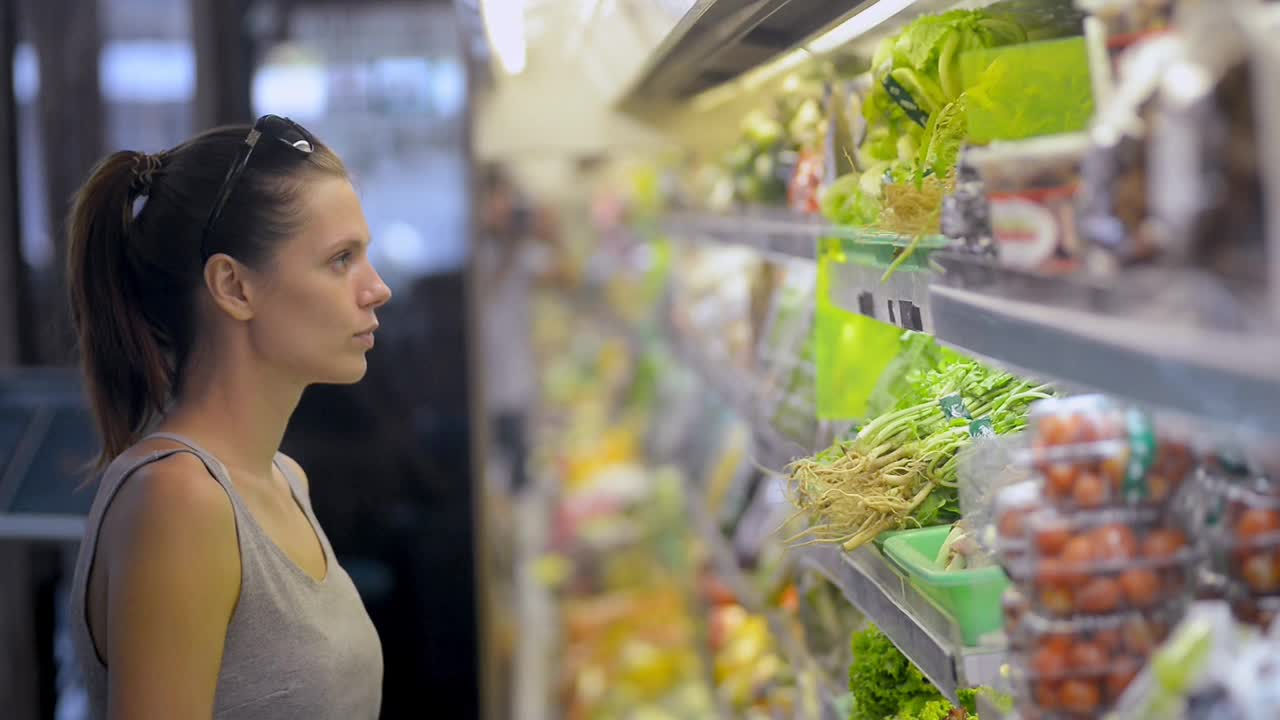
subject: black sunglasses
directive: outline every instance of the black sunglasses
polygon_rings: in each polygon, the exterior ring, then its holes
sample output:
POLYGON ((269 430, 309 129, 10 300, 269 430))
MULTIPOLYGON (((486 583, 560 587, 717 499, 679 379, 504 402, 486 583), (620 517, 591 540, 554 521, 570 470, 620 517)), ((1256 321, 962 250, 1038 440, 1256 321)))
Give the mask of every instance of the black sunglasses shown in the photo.
POLYGON ((286 117, 268 114, 259 117, 239 148, 235 159, 222 183, 217 198, 203 230, 201 241, 201 262, 206 261, 211 255, 208 244, 214 228, 224 209, 236 185, 246 169, 259 140, 264 138, 284 144, 296 152, 306 155, 313 153, 318 144, 314 137, 304 128, 286 117))

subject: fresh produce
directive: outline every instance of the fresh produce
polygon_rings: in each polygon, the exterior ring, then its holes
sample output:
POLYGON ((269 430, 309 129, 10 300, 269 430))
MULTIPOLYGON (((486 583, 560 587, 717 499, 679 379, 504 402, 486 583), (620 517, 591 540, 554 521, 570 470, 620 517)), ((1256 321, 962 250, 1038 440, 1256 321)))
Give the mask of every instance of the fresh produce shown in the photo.
POLYGON ((854 708, 849 720, 883 720, 911 707, 921 707, 930 702, 943 699, 940 693, 924 676, 892 643, 878 628, 872 627, 852 635, 853 661, 849 670, 849 689, 854 699, 854 708))
POLYGON ((1011 665, 1017 669, 1020 708, 1024 717, 1098 718, 1112 707, 1181 617, 1182 608, 1167 609, 1071 620, 1046 620, 1031 613, 1024 618, 1019 633, 1019 640, 1011 649, 1011 665))
POLYGON ((1147 415, 1102 396, 1077 396, 1038 404, 1031 412, 1032 462, 1043 478, 1044 495, 1049 502, 1059 507, 1089 509, 1120 505, 1160 507, 1171 499, 1194 468, 1194 458, 1188 446, 1158 432, 1147 415))
POLYGON ((956 571, 968 569, 975 569, 991 566, 991 559, 975 539, 971 537, 962 519, 952 527, 935 560, 936 564, 948 571, 956 571))
POLYGON ((1018 380, 1008 373, 990 370, 976 361, 954 359, 937 368, 912 373, 914 380, 896 407, 862 426, 853 440, 842 440, 813 458, 799 460, 789 466, 789 492, 797 508, 810 514, 811 526, 792 540, 839 543, 846 549, 853 550, 885 531, 911 524, 918 526, 942 524, 958 519, 957 450, 969 443, 975 434, 1003 434, 1023 429, 1029 403, 1049 396, 1047 388, 1018 380))
POLYGON ((1133 510, 1117 510, 1066 514, 1046 509, 1028 519, 1031 549, 1028 571, 1034 582, 1033 607, 1047 616, 1097 615, 1184 601, 1188 598, 1198 556, 1183 531, 1157 515, 1133 510))
POLYGON ((959 60, 962 51, 1026 42, 1026 32, 1017 23, 979 11, 960 10, 917 19, 896 36, 881 41, 871 62, 872 88, 860 105, 868 129, 853 161, 857 170, 839 179, 829 187, 821 202, 823 215, 834 224, 870 226, 911 236, 938 232, 942 197, 949 191, 953 171, 966 130, 966 104, 959 60))
POLYGON ((854 634, 852 639, 853 659, 849 672, 849 689, 853 699, 853 708, 849 720, 977 720, 975 705, 976 690, 959 689, 960 707, 953 706, 878 628, 872 627, 854 634))

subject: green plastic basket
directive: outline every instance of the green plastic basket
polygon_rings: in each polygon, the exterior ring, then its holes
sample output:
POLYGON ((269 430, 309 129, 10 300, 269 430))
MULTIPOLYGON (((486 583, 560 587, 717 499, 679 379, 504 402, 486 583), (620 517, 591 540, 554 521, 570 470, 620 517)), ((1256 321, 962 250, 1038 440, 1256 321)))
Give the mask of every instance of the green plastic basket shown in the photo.
POLYGON ((983 143, 998 140, 1013 140, 1085 130, 1094 115, 1094 101, 1086 46, 1083 38, 1073 37, 970 51, 961 55, 961 69, 967 95, 967 128, 969 141, 983 143))
POLYGON ((994 566, 971 570, 945 571, 934 562, 950 530, 951 526, 938 526, 894 534, 884 540, 883 552, 906 572, 912 585, 933 600, 957 622, 965 645, 978 645, 983 636, 1000 630, 1003 622, 1001 596, 1011 582, 999 567, 994 566))

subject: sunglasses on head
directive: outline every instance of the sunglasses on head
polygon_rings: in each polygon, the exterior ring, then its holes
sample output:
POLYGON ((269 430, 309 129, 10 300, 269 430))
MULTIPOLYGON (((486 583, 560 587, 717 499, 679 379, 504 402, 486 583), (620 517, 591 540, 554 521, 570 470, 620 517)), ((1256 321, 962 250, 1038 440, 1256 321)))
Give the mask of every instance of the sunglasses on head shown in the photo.
POLYGON ((201 241, 201 260, 205 262, 211 255, 209 242, 216 224, 229 200, 236 185, 242 176, 260 140, 280 143, 301 154, 307 155, 313 152, 318 144, 314 137, 304 128, 286 117, 268 114, 257 119, 249 133, 239 147, 236 157, 221 185, 217 198, 203 230, 201 241))

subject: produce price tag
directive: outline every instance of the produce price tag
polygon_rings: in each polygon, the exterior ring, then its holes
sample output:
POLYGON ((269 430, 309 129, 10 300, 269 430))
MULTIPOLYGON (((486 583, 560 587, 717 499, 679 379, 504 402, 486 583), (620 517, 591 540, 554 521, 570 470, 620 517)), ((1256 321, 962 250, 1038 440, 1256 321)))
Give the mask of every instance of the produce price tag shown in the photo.
POLYGON ((996 436, 991 418, 985 417, 970 422, 968 427, 971 438, 992 438, 996 436))
POLYGON ((962 397, 958 393, 941 398, 939 401, 944 416, 951 419, 971 419, 970 413, 965 405, 962 397))
POLYGON ((893 100, 902 108, 909 118, 922 127, 927 127, 929 116, 914 99, 909 91, 890 75, 886 75, 882 82, 885 89, 893 100))
POLYGON ((1145 414, 1136 409, 1128 411, 1127 420, 1129 443, 1129 457, 1123 487, 1124 497, 1131 502, 1146 500, 1149 494, 1146 476, 1155 459, 1156 439, 1151 423, 1145 414))

